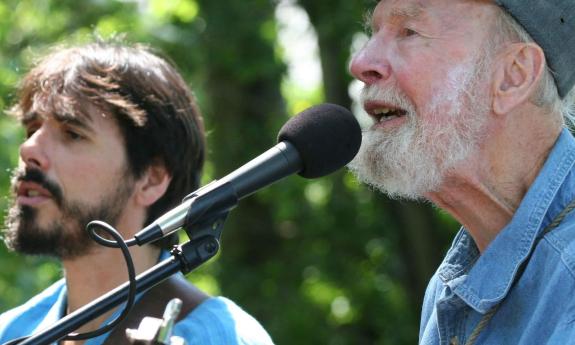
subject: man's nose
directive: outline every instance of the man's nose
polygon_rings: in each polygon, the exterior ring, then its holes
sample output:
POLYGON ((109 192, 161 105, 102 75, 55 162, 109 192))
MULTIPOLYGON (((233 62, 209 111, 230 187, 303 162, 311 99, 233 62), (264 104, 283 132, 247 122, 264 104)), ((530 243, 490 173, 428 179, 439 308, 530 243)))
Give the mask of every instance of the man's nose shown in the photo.
POLYGON ((359 52, 354 55, 349 67, 351 74, 357 79, 368 85, 374 84, 389 78, 391 74, 391 67, 389 61, 385 56, 386 50, 382 44, 377 42, 372 37, 359 52))
POLYGON ((43 127, 41 127, 28 137, 20 146, 20 157, 23 163, 28 167, 33 167, 46 172, 49 168, 49 159, 46 151, 49 149, 49 132, 43 127))

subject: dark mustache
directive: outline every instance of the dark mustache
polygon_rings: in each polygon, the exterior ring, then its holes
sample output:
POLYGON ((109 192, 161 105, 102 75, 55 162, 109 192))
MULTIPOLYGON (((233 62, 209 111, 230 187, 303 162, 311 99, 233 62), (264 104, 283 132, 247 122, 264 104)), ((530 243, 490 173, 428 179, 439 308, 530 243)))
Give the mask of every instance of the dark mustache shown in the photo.
POLYGON ((63 194, 61 189, 58 184, 48 179, 48 178, 41 170, 32 168, 19 168, 14 170, 12 181, 12 186, 14 191, 15 189, 16 183, 24 181, 28 182, 32 182, 36 183, 48 191, 52 196, 54 200, 58 205, 62 205, 63 199, 63 194))

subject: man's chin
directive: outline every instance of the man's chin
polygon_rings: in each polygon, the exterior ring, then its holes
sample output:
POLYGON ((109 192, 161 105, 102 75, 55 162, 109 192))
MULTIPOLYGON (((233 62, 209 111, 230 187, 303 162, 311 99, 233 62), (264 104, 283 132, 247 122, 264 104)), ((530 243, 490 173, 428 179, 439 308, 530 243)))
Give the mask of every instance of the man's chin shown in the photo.
POLYGON ((5 223, 4 238, 7 247, 16 252, 27 255, 46 256, 54 257, 64 259, 76 258, 87 254, 94 245, 94 244, 86 233, 80 232, 75 233, 63 225, 61 220, 57 221, 42 220, 37 209, 25 206, 20 207, 14 207, 10 209, 5 223))
MULTIPOLYGON (((66 243, 68 240, 56 235, 43 233, 42 235, 33 237, 24 234, 20 234, 13 239, 10 248, 19 253, 27 255, 52 257, 63 260, 72 260, 86 255, 90 253, 93 246, 91 243, 66 243)), ((38 230, 39 234, 42 230, 38 230)))
POLYGON ((413 181, 408 181, 401 179, 394 179, 388 178, 384 179, 378 178, 372 174, 362 173, 352 170, 360 182, 364 183, 373 188, 388 196, 389 198, 399 200, 410 200, 419 201, 425 199, 422 190, 418 188, 414 188, 413 181))
POLYGON ((353 173, 360 182, 366 184, 393 199, 421 201, 425 199, 425 195, 434 190, 440 185, 441 177, 438 167, 431 164, 423 165, 429 167, 426 169, 417 169, 418 164, 400 159, 392 160, 379 150, 367 150, 359 153, 348 166, 349 170, 353 173), (391 165, 385 164, 384 160, 388 160, 385 162, 395 161, 395 165, 391 165), (380 153, 374 154, 377 151, 380 153))

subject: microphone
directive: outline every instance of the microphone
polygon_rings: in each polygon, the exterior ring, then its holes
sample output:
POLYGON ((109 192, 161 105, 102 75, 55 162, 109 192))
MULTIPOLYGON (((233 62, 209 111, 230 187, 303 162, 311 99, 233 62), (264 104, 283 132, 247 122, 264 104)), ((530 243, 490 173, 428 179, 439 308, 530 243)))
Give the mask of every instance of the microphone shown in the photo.
POLYGON ((344 166, 356 156, 361 143, 361 129, 353 114, 345 108, 334 104, 325 103, 305 110, 285 123, 278 135, 278 144, 221 179, 215 180, 187 196, 181 204, 163 215, 134 236, 137 244, 142 245, 162 238, 174 232, 186 224, 194 224, 231 209, 237 205, 238 200, 284 177, 296 173, 305 178, 317 178, 331 173, 344 166))

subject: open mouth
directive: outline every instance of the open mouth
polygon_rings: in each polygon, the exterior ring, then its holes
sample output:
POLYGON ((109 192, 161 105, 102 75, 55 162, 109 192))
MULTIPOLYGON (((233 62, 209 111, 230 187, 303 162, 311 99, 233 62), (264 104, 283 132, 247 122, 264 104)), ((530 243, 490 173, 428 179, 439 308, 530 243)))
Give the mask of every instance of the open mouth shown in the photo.
POLYGON ((31 198, 40 197, 51 198, 51 193, 44 188, 37 184, 32 182, 28 182, 22 181, 18 186, 16 190, 17 197, 18 196, 31 198))
POLYGON ((376 123, 382 123, 396 119, 404 116, 408 113, 406 110, 389 105, 385 105, 372 103, 365 103, 365 110, 376 123))
POLYGON ((406 111, 401 109, 383 107, 385 108, 381 108, 375 109, 373 110, 370 115, 378 122, 383 122, 387 121, 404 116, 406 115, 406 111))

